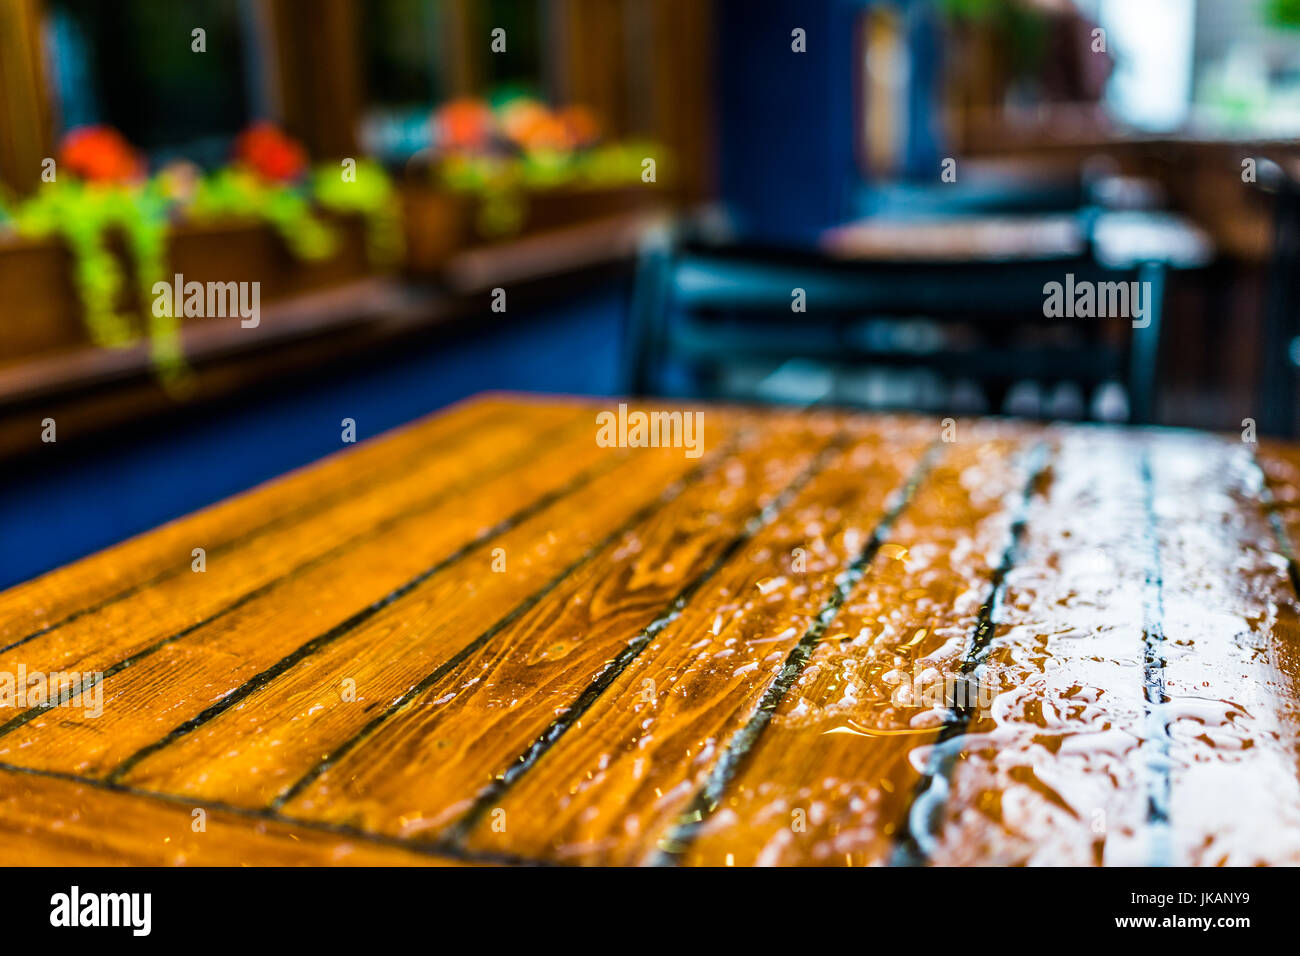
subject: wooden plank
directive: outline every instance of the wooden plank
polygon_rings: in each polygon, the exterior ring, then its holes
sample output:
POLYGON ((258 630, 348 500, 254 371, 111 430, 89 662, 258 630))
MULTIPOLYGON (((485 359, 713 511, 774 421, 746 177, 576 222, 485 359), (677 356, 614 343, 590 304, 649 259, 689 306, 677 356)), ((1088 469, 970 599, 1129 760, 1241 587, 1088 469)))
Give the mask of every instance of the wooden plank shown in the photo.
POLYGON ((363 107, 363 68, 360 20, 362 8, 349 0, 266 0, 255 8, 263 19, 258 24, 273 49, 273 65, 268 67, 276 111, 287 131, 301 139, 311 157, 332 158, 358 155, 358 137, 363 107))
POLYGON ((188 571, 195 540, 205 542, 210 553, 236 544, 270 526, 287 523, 336 504, 362 491, 367 483, 403 465, 427 465, 433 456, 446 453, 459 440, 510 416, 535 421, 535 428, 552 419, 548 409, 491 399, 467 402, 439 415, 344 450, 248 492, 151 531, 0 594, 0 642, 8 645, 133 588, 155 583, 158 577, 188 571))
POLYGON ((347 835, 120 792, 60 778, 0 769, 0 866, 161 866, 166 865, 261 866, 327 865, 392 866, 455 865, 456 860, 414 852, 347 835), (203 810, 202 819, 194 811, 203 810))
POLYGON ((873 532, 895 504, 934 433, 933 426, 909 429, 884 427, 884 434, 857 440, 813 480, 770 526, 745 547, 593 704, 573 730, 559 738, 467 836, 466 845, 489 851, 508 845, 517 852, 573 862, 625 863, 645 861, 680 814, 732 736, 741 729, 801 638, 810 631, 836 595, 836 579, 872 548, 873 532), (801 557, 804 571, 794 570, 801 557))
POLYGON ((629 88, 624 51, 627 5, 606 3, 601 0, 566 0, 557 6, 554 26, 565 54, 560 66, 562 73, 559 79, 560 94, 567 102, 580 103, 592 111, 601 129, 612 138, 645 131, 631 128, 636 117, 630 115, 628 98, 629 88))
POLYGON ((53 135, 50 98, 47 94, 46 62, 42 40, 42 0, 14 0, 0 7, 0 182, 21 193, 29 191, 38 185, 43 160, 52 154, 53 135))
POLYGON ((1067 439, 1053 496, 1031 519, 1027 559, 1013 585, 996 656, 998 705, 964 742, 933 863, 949 864, 1251 865, 1300 861, 1300 792, 1295 763, 1297 664, 1296 605, 1286 566, 1259 502, 1260 477, 1243 445, 1199 435, 1150 433, 1140 437, 1103 432, 1067 439))
MULTIPOLYGON (((188 626, 146 644, 138 631, 122 632, 132 643, 123 645, 109 637, 81 650, 82 658, 105 672, 103 714, 77 707, 25 712, 0 726, 0 757, 21 765, 86 774, 106 774, 141 748, 208 708, 285 656, 422 575, 464 557, 471 545, 483 553, 502 522, 519 513, 530 513, 606 467, 611 455, 592 441, 594 426, 585 414, 547 446, 524 449, 528 472, 509 470, 489 479, 487 472, 425 506, 403 510, 273 581, 273 586, 251 589, 221 612, 210 614, 199 627, 188 626)), ((190 576, 180 582, 178 604, 194 604, 189 590, 204 585, 190 576)), ((140 599, 122 605, 124 618, 141 613, 140 599)), ((74 638, 64 637, 60 646, 77 646, 74 638)), ((501 431, 489 431, 487 449, 501 431)), ((29 672, 42 669, 26 658, 29 672)), ((484 571, 476 564, 467 573, 484 571)))
POLYGON ((1259 444, 1256 459, 1265 483, 1259 494, 1267 509, 1279 543, 1288 559, 1296 589, 1300 592, 1300 575, 1296 568, 1297 549, 1300 545, 1300 447, 1277 441, 1267 440, 1259 444))
MULTIPOLYGON (((246 682, 238 693, 223 697, 217 713, 196 719, 197 726, 176 728, 164 745, 139 752, 116 769, 112 777, 144 788, 209 797, 242 806, 264 806, 367 723, 373 711, 384 708, 440 667, 446 666, 476 640, 488 640, 515 615, 521 614, 578 566, 598 554, 606 539, 674 492, 663 490, 700 466, 675 448, 598 451, 618 462, 579 492, 566 496, 466 555, 463 559, 361 620, 342 626, 317 648, 246 682), (345 680, 354 682, 356 700, 347 699, 345 680), (504 556, 504 570, 493 573, 493 560, 504 556)), ((722 413, 705 416, 705 447, 717 448, 732 429, 722 413)))
MULTIPOLYGON (((481 500, 481 508, 466 507, 464 496, 495 472, 513 475, 520 462, 534 454, 534 440, 542 447, 558 439, 558 429, 533 437, 526 426, 504 426, 511 431, 487 430, 459 449, 467 457, 429 462, 427 472, 395 475, 389 482, 373 484, 326 513, 278 528, 258 537, 253 548, 220 558, 208 554, 206 571, 199 575, 188 568, 131 593, 128 600, 110 602, 0 654, 0 669, 15 672, 20 665, 31 671, 107 671, 127 659, 204 628, 293 581, 296 576, 410 522, 453 512, 459 519, 447 551, 509 516, 516 499, 510 496, 481 500), (481 468, 485 460, 495 467, 481 468)), ((566 411, 565 441, 582 450, 592 445, 589 422, 566 411)), ((538 494, 573 480, 569 462, 579 471, 584 457, 576 453, 543 478, 554 485, 538 494)), ((191 538, 180 555, 187 564, 191 547, 202 542, 191 538)))
MULTIPOLYGON (((413 295, 394 278, 369 277, 300 293, 272 302, 264 284, 261 294, 261 321, 255 329, 246 329, 238 322, 211 321, 210 317, 196 317, 180 326, 180 348, 192 367, 250 352, 268 353, 278 346, 315 337, 344 337, 360 324, 386 322, 417 310, 413 295)), ((65 329, 52 328, 48 316, 23 308, 23 328, 41 324, 50 343, 44 348, 3 348, 0 366, 0 407, 39 405, 43 413, 68 392, 83 392, 100 386, 148 376, 152 369, 149 341, 107 350, 92 344, 80 315, 81 304, 73 298, 66 306, 72 314, 65 329)), ((222 275, 243 271, 243 265, 235 266, 228 256, 213 256, 210 247, 187 252, 193 261, 206 256, 208 269, 222 275)), ((222 243, 237 246, 257 266, 269 272, 277 267, 239 237, 222 236, 222 243)), ((9 258, 22 253, 10 246, 0 248, 0 266, 12 270, 18 265, 9 258)), ((168 250, 172 269, 190 275, 176 263, 177 249, 168 250)), ((68 270, 62 258, 55 258, 56 275, 62 277, 68 270)), ((55 256, 61 249, 58 240, 49 240, 46 253, 55 256)), ((23 284, 39 281, 18 269, 23 284)), ((58 418, 60 439, 65 439, 65 418, 58 418)), ((39 446, 39 429, 30 436, 33 446, 39 446)), ((198 244, 198 234, 191 231, 191 242, 198 244)), ((248 226, 249 230, 270 229, 265 226, 248 226)), ((192 390, 186 397, 192 401, 196 396, 192 390)))
POLYGON ((886 538, 881 553, 809 659, 808 665, 782 700, 733 781, 722 790, 714 812, 698 825, 681 828, 665 850, 691 865, 881 864, 891 859, 922 769, 908 760, 915 749, 935 740, 953 687, 964 679, 959 669, 974 636, 1027 481, 1023 459, 1034 436, 1027 431, 1017 438, 988 436, 963 423, 960 442, 948 446, 886 538))
POLYGON ((1296 740, 1300 738, 1300 633, 1297 604, 1284 555, 1260 504, 1261 478, 1248 444, 1191 433, 1170 432, 1153 438, 1150 451, 1162 579, 1164 704, 1156 712, 1169 737, 1169 844, 1165 861, 1181 866, 1300 865, 1300 780, 1297 776, 1296 740))
POLYGON ((807 476, 831 436, 831 421, 820 425, 774 423, 723 460, 696 485, 606 546, 605 550, 501 634, 419 693, 406 698, 400 710, 387 712, 382 726, 365 728, 365 737, 317 768, 321 776, 299 782, 300 794, 283 805, 288 815, 342 823, 400 836, 435 836, 469 812, 481 790, 518 768, 519 758, 538 740, 581 716, 581 708, 680 608, 686 595, 704 585, 774 503, 807 476))
POLYGON ((1007 589, 987 665, 979 678, 990 703, 952 746, 958 749, 949 792, 919 837, 929 862, 944 865, 1137 863, 1149 858, 1151 838, 1148 804, 1152 777, 1142 742, 1150 726, 1143 688, 1146 675, 1144 632, 1149 611, 1154 553, 1141 439, 1120 439, 1105 430, 1077 429, 1061 435, 1046 493, 1031 502, 1018 562, 1007 576, 1007 589))

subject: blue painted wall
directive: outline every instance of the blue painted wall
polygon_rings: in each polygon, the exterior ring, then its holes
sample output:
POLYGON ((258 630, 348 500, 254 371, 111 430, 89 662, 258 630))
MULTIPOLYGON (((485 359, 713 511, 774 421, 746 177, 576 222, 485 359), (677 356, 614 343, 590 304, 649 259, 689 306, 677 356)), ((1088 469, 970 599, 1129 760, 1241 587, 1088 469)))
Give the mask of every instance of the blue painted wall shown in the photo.
MULTIPOLYGON (((856 93, 859 20, 876 0, 720 0, 717 35, 717 114, 719 118, 719 185, 721 196, 743 234, 755 239, 802 244, 813 242, 822 229, 868 213, 875 190, 894 185, 864 182, 855 154, 861 104, 856 93), (793 52, 791 32, 797 26, 806 30, 807 52, 793 52)), ((898 107, 907 118, 899 178, 936 182, 941 151, 936 103, 941 79, 939 33, 930 0, 878 0, 901 11, 910 64, 910 82, 898 107)))
POLYGON ((814 238, 819 230, 844 218, 857 176, 853 154, 853 98, 852 79, 853 25, 863 4, 854 0, 720 0, 717 21, 717 112, 719 124, 719 185, 721 196, 739 226, 750 236, 774 240, 814 238), (791 50, 793 28, 806 30, 807 53, 791 50))

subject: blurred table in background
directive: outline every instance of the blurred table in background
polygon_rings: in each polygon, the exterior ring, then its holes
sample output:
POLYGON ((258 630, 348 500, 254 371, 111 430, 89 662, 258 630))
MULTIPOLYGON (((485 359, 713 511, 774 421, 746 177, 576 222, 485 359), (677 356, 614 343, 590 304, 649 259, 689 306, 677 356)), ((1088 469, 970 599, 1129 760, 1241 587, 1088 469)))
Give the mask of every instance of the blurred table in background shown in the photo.
POLYGON ((1067 259, 1085 255, 1091 249, 1104 266, 1121 268, 1144 262, 1160 262, 1175 268, 1192 268, 1207 264, 1213 256, 1213 246, 1205 232, 1183 217, 1165 213, 1141 211, 1088 212, 1005 215, 966 215, 919 219, 869 219, 828 230, 822 237, 822 248, 833 257, 848 260, 923 261, 991 261, 1067 259))

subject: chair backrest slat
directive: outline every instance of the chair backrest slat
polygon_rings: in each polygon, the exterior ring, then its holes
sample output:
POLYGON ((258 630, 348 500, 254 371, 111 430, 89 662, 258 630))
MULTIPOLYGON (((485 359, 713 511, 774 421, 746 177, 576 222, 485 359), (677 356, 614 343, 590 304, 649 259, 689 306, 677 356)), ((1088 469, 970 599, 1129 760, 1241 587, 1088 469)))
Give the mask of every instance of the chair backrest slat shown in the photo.
POLYGON ((702 309, 758 310, 789 309, 794 289, 803 289, 806 313, 914 314, 926 313, 935 317, 967 317, 983 314, 1042 313, 1047 282, 1065 282, 1068 274, 1077 283, 1133 282, 1139 278, 1137 269, 1106 269, 1087 259, 1040 262, 991 263, 875 264, 856 266, 784 265, 687 254, 671 260, 670 292, 674 305, 686 311, 702 309))
POLYGON ((1090 282, 1099 291, 1108 283, 1150 282, 1160 298, 1162 267, 1149 264, 1120 268, 1103 267, 1092 255, 1009 261, 850 261, 817 254, 714 244, 667 242, 661 240, 643 250, 627 338, 630 391, 649 394, 662 389, 662 374, 670 363, 684 360, 698 367, 721 366, 746 358, 814 358, 834 363, 919 368, 1007 386, 1009 378, 1088 382, 1123 380, 1129 392, 1132 420, 1149 421, 1158 351, 1160 301, 1146 301, 1151 326, 1131 330, 1125 316, 1074 319, 1086 344, 1038 345, 1020 355, 1010 333, 1031 327, 1057 328, 1069 320, 1047 314, 1049 283, 1080 289, 1090 282), (852 330, 859 320, 901 320, 914 318, 963 323, 982 329, 983 342, 914 352, 865 344, 852 330), (797 290, 802 290, 800 312, 793 309, 797 290), (1102 322, 1121 322, 1123 334, 1102 322))

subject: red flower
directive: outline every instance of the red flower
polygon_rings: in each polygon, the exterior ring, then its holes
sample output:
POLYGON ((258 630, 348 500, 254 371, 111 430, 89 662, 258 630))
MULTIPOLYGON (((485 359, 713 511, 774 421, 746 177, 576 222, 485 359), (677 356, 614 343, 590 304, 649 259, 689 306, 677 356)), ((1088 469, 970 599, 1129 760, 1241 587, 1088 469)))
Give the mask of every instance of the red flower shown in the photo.
POLYGON ((573 105, 560 110, 557 115, 559 120, 563 123, 571 145, 578 147, 588 146, 596 141, 600 135, 600 128, 599 123, 593 112, 587 107, 579 105, 573 105))
POLYGON ((60 163, 77 176, 91 182, 112 183, 128 182, 143 176, 145 165, 143 159, 116 129, 105 126, 91 126, 72 130, 64 137, 60 150, 60 163))
POLYGON ((307 156, 302 146, 271 123, 258 121, 247 129, 237 138, 235 145, 235 157, 237 161, 247 165, 263 178, 275 181, 286 182, 298 179, 307 167, 307 156))
POLYGON ((463 98, 445 103, 435 111, 435 123, 439 133, 439 143, 443 148, 473 150, 480 149, 488 144, 492 136, 493 122, 492 112, 482 101, 470 98, 463 98))

